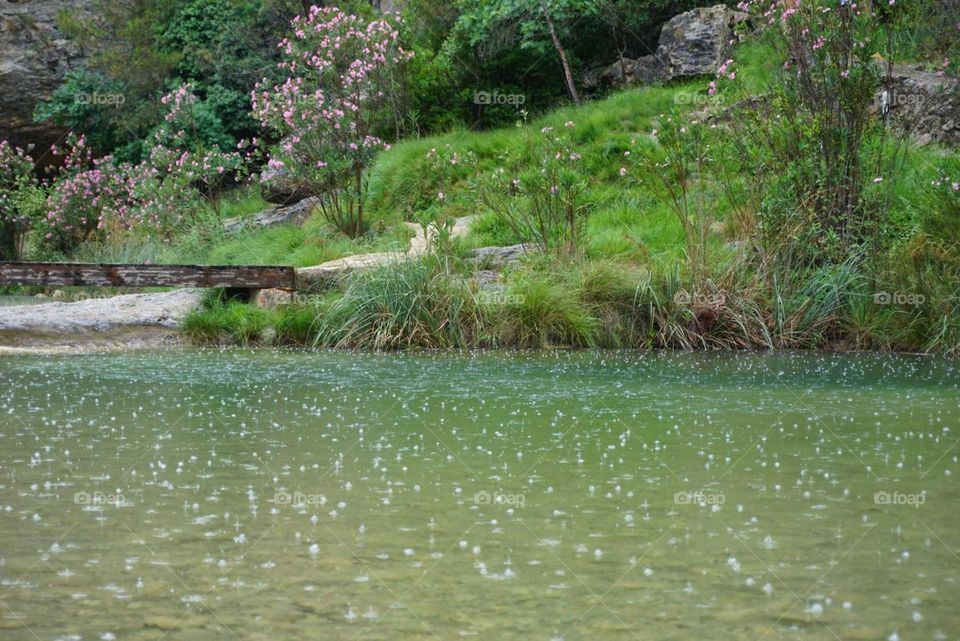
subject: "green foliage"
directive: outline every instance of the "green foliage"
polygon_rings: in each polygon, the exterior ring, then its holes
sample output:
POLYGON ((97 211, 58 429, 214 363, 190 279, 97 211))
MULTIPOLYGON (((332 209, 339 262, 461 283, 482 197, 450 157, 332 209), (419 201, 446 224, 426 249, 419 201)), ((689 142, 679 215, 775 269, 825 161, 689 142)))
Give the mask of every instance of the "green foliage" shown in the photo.
POLYGON ((132 142, 135 138, 125 127, 128 113, 124 108, 126 100, 124 83, 101 74, 83 69, 76 69, 68 72, 49 100, 37 104, 34 114, 35 121, 49 120, 78 132, 85 133, 91 145, 99 151, 109 152, 124 144, 132 142))
MULTIPOLYGON (((571 255, 577 252, 589 211, 583 197, 587 187, 587 178, 581 167, 582 155, 573 149, 569 135, 554 132, 552 127, 544 127, 538 136, 527 138, 521 147, 525 158, 533 166, 516 174, 509 174, 502 166, 476 182, 479 199, 487 209, 494 212, 501 220, 521 240, 534 242, 542 252, 551 250, 571 255)), ((505 165, 516 165, 517 159, 503 158, 505 165)), ((576 126, 572 120, 563 125, 566 130, 576 126)))
POLYGON ((269 316, 267 312, 240 301, 225 299, 219 291, 206 300, 204 306, 199 310, 192 312, 184 319, 183 330, 194 342, 212 344, 234 344, 247 345, 257 340, 269 325, 269 316))

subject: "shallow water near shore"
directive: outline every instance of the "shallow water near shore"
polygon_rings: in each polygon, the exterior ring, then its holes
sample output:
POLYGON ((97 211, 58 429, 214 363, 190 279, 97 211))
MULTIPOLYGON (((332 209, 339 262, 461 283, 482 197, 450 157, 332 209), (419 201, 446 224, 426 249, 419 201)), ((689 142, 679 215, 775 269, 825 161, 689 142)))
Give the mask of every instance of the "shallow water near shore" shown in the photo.
POLYGON ((404 355, 173 350, 125 354, 56 356, 0 356, 0 639, 524 639, 960 639, 960 491, 960 370, 954 361, 889 355, 627 353, 467 354, 404 355))

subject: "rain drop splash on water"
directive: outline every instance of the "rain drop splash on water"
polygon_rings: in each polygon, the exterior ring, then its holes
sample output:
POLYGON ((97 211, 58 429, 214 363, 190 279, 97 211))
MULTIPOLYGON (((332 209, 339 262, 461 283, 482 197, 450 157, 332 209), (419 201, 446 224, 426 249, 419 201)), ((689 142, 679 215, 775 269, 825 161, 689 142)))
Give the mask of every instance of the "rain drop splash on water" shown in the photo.
POLYGON ((424 620, 439 638, 604 638, 671 638, 681 620, 685 639, 770 629, 770 638, 832 639, 823 626, 843 637, 952 639, 960 578, 955 556, 960 517, 953 502, 960 418, 960 376, 954 363, 927 358, 799 354, 647 354, 568 352, 544 354, 303 354, 225 350, 60 357, 0 356, 0 526, 4 530, 0 582, 11 640, 29 627, 41 638, 134 639, 138 631, 198 638, 220 624, 257 638, 273 638, 281 627, 293 637, 353 637, 368 626, 390 641, 425 633, 424 620))

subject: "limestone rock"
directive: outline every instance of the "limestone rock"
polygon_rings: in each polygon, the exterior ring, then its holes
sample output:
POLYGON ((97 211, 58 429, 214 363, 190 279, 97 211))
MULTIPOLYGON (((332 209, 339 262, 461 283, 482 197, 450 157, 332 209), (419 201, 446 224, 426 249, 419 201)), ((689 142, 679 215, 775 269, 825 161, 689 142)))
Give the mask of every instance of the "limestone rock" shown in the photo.
POLYGON ((511 246, 495 246, 478 248, 471 251, 473 261, 480 266, 492 270, 499 270, 511 263, 519 260, 531 253, 536 253, 538 250, 536 246, 531 244, 519 244, 511 246))
POLYGON ((377 252, 379 253, 360 254, 349 256, 315 266, 296 269, 298 288, 302 290, 322 289, 336 284, 342 276, 348 273, 377 267, 404 259, 407 255, 402 252, 377 252))
POLYGON ((246 227, 266 227, 281 224, 290 223, 300 225, 308 219, 318 205, 318 199, 311 197, 287 206, 273 207, 253 215, 252 217, 241 217, 228 219, 223 222, 224 230, 228 233, 234 233, 246 227))
POLYGON ((297 181, 287 170, 267 170, 260 175, 261 194, 262 198, 269 203, 284 206, 298 203, 309 197, 316 195, 315 191, 307 185, 297 181))
POLYGON ((878 90, 873 107, 874 112, 882 118, 885 111, 892 127, 899 133, 911 138, 918 144, 938 143, 947 146, 955 147, 960 146, 960 78, 952 76, 942 76, 908 65, 895 65, 891 74, 892 78, 890 87, 883 87, 878 90))
POLYGON ((707 8, 700 8, 679 14, 666 23, 662 28, 656 51, 652 54, 636 59, 624 59, 609 66, 598 75, 601 83, 614 86, 622 86, 628 84, 646 84, 666 81, 681 77, 711 74, 724 62, 737 24, 748 20, 748 14, 720 5, 707 8))
POLYGON ((151 347, 179 342, 178 328, 188 313, 199 308, 202 300, 201 290, 182 289, 161 293, 122 295, 108 298, 97 298, 69 303, 50 303, 0 307, 0 347, 37 348, 81 347, 90 349, 107 348, 151 347))
POLYGON ((656 53, 657 57, 665 61, 671 78, 708 74, 713 74, 724 61, 734 35, 734 25, 747 19, 747 14, 730 9, 722 4, 707 8, 699 8, 677 15, 665 24, 661 32, 656 53))
POLYGON ((0 88, 0 139, 7 139, 21 147, 34 143, 43 153, 67 131, 50 123, 34 123, 32 115, 37 103, 50 97, 68 71, 82 66, 85 61, 85 54, 61 32, 57 24, 57 14, 64 10, 75 16, 90 13, 94 4, 94 0, 23 0, 15 1, 0 1, 0 88))

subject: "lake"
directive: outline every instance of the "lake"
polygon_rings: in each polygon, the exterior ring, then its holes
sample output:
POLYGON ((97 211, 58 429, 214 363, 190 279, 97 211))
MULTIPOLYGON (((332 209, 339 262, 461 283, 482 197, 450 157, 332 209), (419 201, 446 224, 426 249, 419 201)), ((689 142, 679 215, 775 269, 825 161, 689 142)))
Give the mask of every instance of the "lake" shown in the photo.
POLYGON ((793 639, 960 639, 960 468, 960 371, 955 361, 884 355, 567 352, 540 354, 380 354, 172 350, 114 355, 0 356, 0 638, 5 640, 406 639, 586 640, 793 639))

